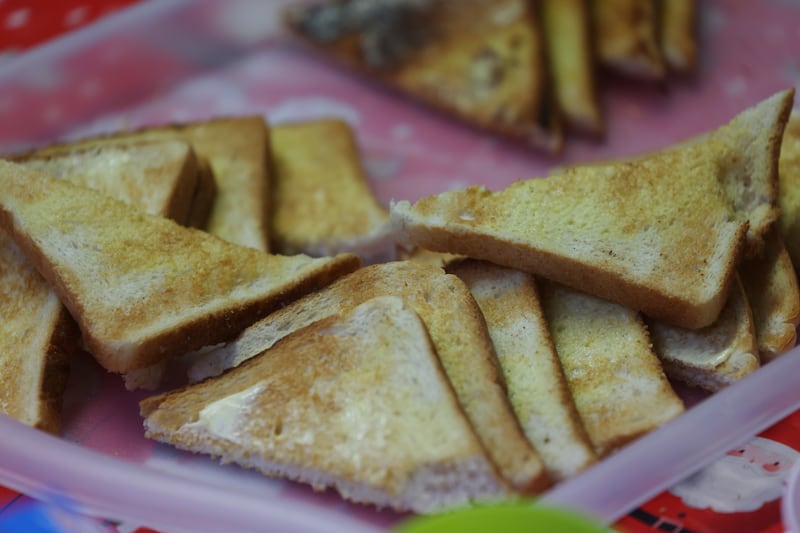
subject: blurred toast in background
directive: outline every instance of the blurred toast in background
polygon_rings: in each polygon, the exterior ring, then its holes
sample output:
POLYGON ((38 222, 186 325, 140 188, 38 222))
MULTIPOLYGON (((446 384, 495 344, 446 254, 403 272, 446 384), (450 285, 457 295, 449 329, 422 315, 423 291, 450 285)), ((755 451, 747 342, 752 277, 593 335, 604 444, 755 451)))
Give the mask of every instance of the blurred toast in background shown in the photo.
POLYGON ((627 77, 647 81, 659 81, 664 79, 666 70, 659 40, 658 14, 656 0, 590 0, 594 29, 594 37, 598 61, 602 66, 627 77))
POLYGON ((599 99, 590 14, 586 0, 543 0, 539 3, 541 12, 548 55, 548 62, 552 78, 553 94, 565 124, 573 130, 600 138, 604 133, 604 121, 599 99))
POLYGON ((695 0, 662 0, 658 2, 659 14, 659 39, 664 60, 671 71, 683 74, 691 73, 696 70, 698 60, 697 31, 697 6, 695 0))
POLYGON ((292 7, 286 13, 287 25, 302 41, 309 44, 321 54, 346 68, 380 84, 486 131, 517 140, 551 153, 559 152, 563 143, 562 127, 552 97, 541 21, 533 5, 526 0, 413 0, 405 2, 378 0, 366 3, 356 0, 336 0, 316 4, 292 7))

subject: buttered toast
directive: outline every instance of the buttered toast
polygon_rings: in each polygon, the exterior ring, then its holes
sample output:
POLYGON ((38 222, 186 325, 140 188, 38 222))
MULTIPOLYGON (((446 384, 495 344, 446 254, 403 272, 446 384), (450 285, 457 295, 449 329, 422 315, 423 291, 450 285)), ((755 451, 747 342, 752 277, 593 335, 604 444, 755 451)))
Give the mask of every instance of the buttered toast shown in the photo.
POLYGON ((428 106, 484 130, 515 139, 549 152, 559 152, 563 143, 563 135, 558 113, 554 109, 549 83, 541 24, 535 7, 526 0, 443 0, 400 2, 389 0, 362 2, 358 0, 336 0, 289 8, 286 16, 287 24, 302 41, 309 44, 322 55, 347 68, 428 106))
MULTIPOLYGON (((478 186, 426 197, 413 204, 402 200, 391 205, 392 222, 401 242, 435 251, 461 254, 524 270, 643 312, 651 317, 682 327, 697 328, 713 323, 722 308, 749 229, 744 209, 735 210, 727 191, 736 187, 735 178, 749 179, 756 173, 774 177, 783 129, 793 94, 787 90, 768 99, 743 114, 745 121, 734 118, 735 128, 720 128, 721 135, 711 134, 704 140, 627 161, 569 168, 548 178, 519 181, 496 193, 478 186)), ((763 212, 774 208, 766 200, 763 212)))
POLYGON ((515 491, 537 492, 550 483, 538 455, 523 433, 508 401, 502 373, 480 309, 464 283, 459 279, 434 266, 403 261, 369 265, 342 278, 329 286, 283 307, 246 329, 234 342, 203 354, 191 369, 191 378, 195 380, 218 374, 230 367, 237 366, 270 346, 290 332, 330 314, 345 311, 375 296, 399 296, 405 299, 424 321, 446 373, 465 412, 481 441, 503 477, 515 491))
POLYGON ((80 327, 86 348, 108 371, 128 372, 189 351, 231 339, 243 328, 287 301, 359 267, 358 257, 346 254, 330 258, 313 259, 306 256, 276 256, 228 242, 200 230, 183 227, 167 219, 146 214, 92 190, 49 178, 16 164, 0 161, 0 187, 5 191, 0 201, 0 223, 56 292, 80 327))
POLYGON ((194 452, 207 453, 268 474, 310 483, 317 491, 333 485, 345 499, 424 513, 499 497, 508 492, 459 406, 422 321, 400 297, 373 298, 294 331, 260 354, 222 376, 140 402, 147 436, 194 452))

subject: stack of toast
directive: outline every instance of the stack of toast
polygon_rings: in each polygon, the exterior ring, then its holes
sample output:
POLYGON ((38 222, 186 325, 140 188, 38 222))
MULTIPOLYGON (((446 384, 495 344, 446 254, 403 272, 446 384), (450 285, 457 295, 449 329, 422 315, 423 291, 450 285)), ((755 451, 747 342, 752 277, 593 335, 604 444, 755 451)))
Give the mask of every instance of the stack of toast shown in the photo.
POLYGON ((59 400, 70 359, 78 349, 88 351, 105 369, 144 381, 170 361, 180 360, 188 370, 185 384, 162 388, 139 404, 147 437, 321 489, 334 487, 346 500, 423 513, 478 502, 535 494, 578 473, 681 414, 685 408, 673 385, 678 381, 713 392, 736 382, 793 347, 800 313, 800 297, 790 243, 797 242, 792 221, 798 206, 789 192, 800 173, 793 144, 800 135, 794 121, 786 128, 794 94, 790 89, 767 99, 712 132, 667 149, 630 159, 563 169, 547 177, 519 181, 499 192, 476 186, 383 207, 376 201, 360 166, 355 139, 344 123, 326 120, 274 126, 250 116, 241 121, 259 148, 227 153, 196 131, 230 130, 237 119, 128 133, 51 147, 0 162, 0 279, 4 297, 4 354, 0 372, 24 373, 24 387, 4 388, 0 409, 24 422, 57 433, 59 400), (261 247, 210 222, 233 216, 215 195, 196 192, 236 165, 250 166, 210 188, 233 197, 232 183, 258 176, 251 191, 267 191, 266 219, 240 223, 244 235, 256 226, 267 230, 261 247), (373 252, 396 244, 404 247, 403 258, 388 260, 373 252), (192 202, 211 206, 203 224, 192 202))
POLYGON ((694 0, 659 2, 652 0, 465 0, 326 0, 291 7, 286 14, 287 26, 298 39, 346 69, 481 130, 528 144, 550 154, 561 151, 567 131, 602 138, 606 126, 599 93, 603 73, 609 71, 631 80, 661 83, 674 74, 686 75, 694 71, 697 63, 696 8, 694 0))

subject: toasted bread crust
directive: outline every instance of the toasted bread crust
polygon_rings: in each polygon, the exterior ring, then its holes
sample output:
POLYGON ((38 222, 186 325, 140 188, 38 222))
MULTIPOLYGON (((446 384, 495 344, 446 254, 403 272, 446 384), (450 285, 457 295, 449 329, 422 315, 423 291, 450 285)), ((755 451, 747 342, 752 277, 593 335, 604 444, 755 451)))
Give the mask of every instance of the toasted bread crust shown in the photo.
POLYGON ((197 452, 209 453, 267 473, 311 483, 318 491, 332 484, 345 498, 399 509, 426 512, 504 493, 504 486, 459 407, 421 320, 399 297, 373 298, 347 311, 321 319, 282 338, 268 350, 222 376, 140 402, 148 436, 197 452), (217 420, 212 413, 219 401, 229 405, 217 420))
POLYGON ((287 23, 294 33, 321 53, 349 69, 440 111, 487 131, 518 140, 553 153, 560 151, 564 142, 558 113, 554 106, 545 64, 546 60, 542 33, 537 14, 530 3, 523 0, 426 0, 411 2, 376 1, 371 3, 373 17, 357 15, 357 2, 345 0, 292 9, 286 14, 287 23), (325 11, 354 12, 352 16, 343 20, 331 19, 325 11))

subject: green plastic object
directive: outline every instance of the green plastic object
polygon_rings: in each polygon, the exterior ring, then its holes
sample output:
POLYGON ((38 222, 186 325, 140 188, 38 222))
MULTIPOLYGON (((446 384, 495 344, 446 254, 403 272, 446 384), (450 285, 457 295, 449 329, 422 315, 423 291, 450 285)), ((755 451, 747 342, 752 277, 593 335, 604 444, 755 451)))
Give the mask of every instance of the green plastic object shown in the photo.
POLYGON ((408 520, 395 529, 394 533, 520 533, 557 532, 584 533, 612 533, 613 531, 585 516, 566 509, 536 505, 530 502, 517 502, 500 504, 484 505, 466 508, 429 516, 419 516, 408 520))

